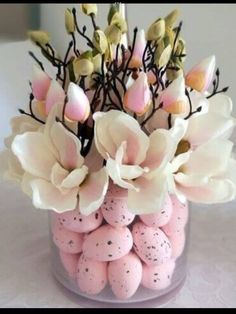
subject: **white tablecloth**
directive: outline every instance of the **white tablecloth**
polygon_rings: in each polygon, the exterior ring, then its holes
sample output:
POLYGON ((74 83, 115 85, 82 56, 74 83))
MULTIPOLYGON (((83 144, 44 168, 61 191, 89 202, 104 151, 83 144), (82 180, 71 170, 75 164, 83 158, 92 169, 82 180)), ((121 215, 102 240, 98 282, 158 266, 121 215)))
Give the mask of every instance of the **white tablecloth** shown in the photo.
MULTIPOLYGON (((18 187, 8 182, 0 182, 0 211, 1 215, 0 226, 0 307, 52 307, 67 308, 82 307, 75 299, 64 292, 52 277, 50 267, 50 253, 49 249, 47 213, 33 208, 30 200, 20 191, 18 187)), ((188 269, 188 275, 185 285, 175 298, 165 306, 170 307, 236 307, 236 202, 232 202, 226 205, 219 205, 210 207, 192 206, 191 233, 188 269)), ((0 92, 1 126, 0 140, 9 133, 8 123, 9 117, 16 113, 16 108, 22 105, 27 99, 27 93, 25 89, 30 75, 30 63, 26 51, 32 46, 28 42, 0 45, 0 92), (17 58, 12 57, 17 50, 17 58)))

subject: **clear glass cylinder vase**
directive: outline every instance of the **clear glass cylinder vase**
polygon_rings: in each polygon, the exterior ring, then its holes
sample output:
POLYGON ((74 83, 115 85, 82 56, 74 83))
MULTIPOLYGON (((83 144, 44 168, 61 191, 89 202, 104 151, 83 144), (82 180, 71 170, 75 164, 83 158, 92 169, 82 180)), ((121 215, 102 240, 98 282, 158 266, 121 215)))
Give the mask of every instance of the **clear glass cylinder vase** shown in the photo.
POLYGON ((127 194, 117 187, 109 190, 100 209, 88 216, 81 215, 78 208, 73 211, 60 214, 53 212, 49 213, 50 223, 51 260, 52 271, 56 279, 65 287, 73 293, 78 303, 84 307, 158 307, 168 302, 181 289, 186 277, 188 244, 189 240, 189 203, 181 204, 175 196, 169 196, 159 214, 139 215, 134 215, 127 210, 127 194))

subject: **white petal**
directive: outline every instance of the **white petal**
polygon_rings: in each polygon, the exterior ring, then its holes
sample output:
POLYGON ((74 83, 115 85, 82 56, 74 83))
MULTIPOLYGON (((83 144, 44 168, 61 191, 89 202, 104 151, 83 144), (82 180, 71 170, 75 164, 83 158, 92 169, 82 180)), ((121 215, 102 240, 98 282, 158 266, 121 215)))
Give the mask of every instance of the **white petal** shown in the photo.
POLYGON ((189 125, 187 131, 185 135, 185 139, 189 141, 192 146, 198 146, 210 140, 217 138, 224 138, 232 133, 233 128, 236 123, 234 119, 228 118, 225 117, 216 113, 211 112, 207 114, 197 116, 193 116, 193 117, 189 119, 189 125))
POLYGON ((189 159, 192 152, 190 151, 187 152, 182 154, 180 154, 174 158, 172 162, 171 161, 172 172, 174 173, 178 171, 180 167, 186 163, 189 159))
POLYGON ((102 169, 97 172, 91 173, 82 185, 79 190, 79 204, 80 212, 84 215, 88 216, 99 208, 103 202, 108 188, 109 180, 105 167, 102 168, 102 169))
POLYGON ((53 107, 58 104, 63 104, 64 102, 65 97, 65 93, 61 85, 55 80, 51 80, 50 86, 46 97, 46 111, 47 115, 48 115, 53 107))
POLYGON ((31 186, 33 193, 33 203, 36 208, 45 209, 50 209, 60 213, 67 211, 74 210, 77 204, 77 200, 78 188, 70 189, 67 194, 62 194, 59 189, 58 189, 50 183, 44 180, 40 179, 35 180, 31 181, 31 186))
POLYGON ((235 198, 235 185, 229 180, 225 180, 209 179, 209 181, 205 184, 198 186, 189 187, 185 187, 180 185, 178 185, 178 189, 184 194, 189 201, 191 201, 199 203, 210 204, 221 203, 231 201, 235 198))
POLYGON ((167 193, 167 179, 164 174, 160 174, 150 180, 143 177, 136 180, 137 187, 139 188, 139 192, 132 190, 128 190, 128 207, 131 212, 135 214, 145 214, 158 213, 161 209, 167 193))
POLYGON ((57 149, 59 153, 60 159, 60 161, 63 167, 69 170, 73 169, 78 168, 83 164, 84 158, 80 155, 81 145, 80 140, 73 134, 66 129, 60 122, 55 122, 52 127, 51 129, 51 133, 50 133, 52 141, 54 145, 57 149))
POLYGON ((228 161, 230 157, 233 145, 233 143, 229 141, 219 140, 221 139, 216 139, 200 146, 192 153, 187 163, 183 166, 184 168, 183 172, 187 174, 195 174, 207 176, 219 175, 222 172, 227 168, 228 161))
POLYGON ((31 198, 32 198, 32 194, 31 181, 35 180, 36 178, 30 174, 26 172, 25 172, 23 176, 22 175, 21 187, 22 191, 31 198))
POLYGON ((217 94, 215 95, 209 99, 209 112, 213 112, 218 113, 223 116, 228 117, 230 116, 233 108, 233 104, 231 98, 228 96, 224 94, 217 94))
POLYGON ((176 118, 172 127, 169 131, 176 144, 177 145, 184 137, 188 127, 188 121, 181 118, 176 118))
POLYGON ((13 153, 17 156, 24 170, 30 173, 35 176, 40 178, 49 179, 50 177, 51 170, 55 162, 55 159, 48 147, 48 146, 42 133, 36 132, 28 132, 21 135, 17 135, 14 140, 12 144, 12 149, 13 153))
POLYGON ((88 173, 88 169, 87 167, 83 165, 81 168, 73 170, 63 181, 61 185, 62 188, 66 188, 69 189, 77 187, 79 187, 81 183, 85 180, 86 176, 88 173))
POLYGON ((59 163, 55 163, 51 171, 51 177, 50 177, 52 184, 56 186, 58 188, 60 188, 63 181, 68 175, 69 173, 70 172, 61 167, 59 163))

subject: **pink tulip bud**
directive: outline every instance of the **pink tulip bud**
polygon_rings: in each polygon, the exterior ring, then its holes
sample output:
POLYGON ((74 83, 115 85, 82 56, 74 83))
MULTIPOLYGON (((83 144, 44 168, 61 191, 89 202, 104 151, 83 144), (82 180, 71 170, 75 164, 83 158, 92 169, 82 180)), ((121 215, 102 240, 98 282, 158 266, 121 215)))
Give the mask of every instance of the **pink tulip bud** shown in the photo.
POLYGON ((142 72, 140 72, 138 77, 125 93, 124 98, 124 107, 128 110, 135 112, 138 115, 142 115, 147 111, 149 106, 151 102, 151 95, 148 83, 148 81, 146 73, 142 72))
POLYGON ((40 69, 38 66, 34 65, 33 67, 32 84, 32 91, 33 95, 38 101, 42 101, 46 99, 47 92, 48 92, 51 81, 50 77, 47 74, 47 73, 40 69))
POLYGON ((63 103, 65 98, 65 93, 63 89, 59 83, 55 80, 52 80, 46 97, 46 114, 48 115, 53 106, 58 103, 63 103))
POLYGON ((142 59, 146 44, 145 33, 145 32, 142 28, 137 34, 136 40, 133 53, 132 59, 130 60, 129 67, 132 68, 140 68, 142 65, 142 59))
POLYGON ((67 95, 68 97, 68 101, 66 105, 65 112, 65 117, 70 120, 73 121, 77 121, 82 122, 82 123, 88 119, 90 112, 90 106, 88 98, 84 92, 84 90, 80 87, 74 83, 70 82, 67 95))
POLYGON ((161 105, 162 102, 163 104, 162 109, 169 113, 174 114, 181 114, 186 113, 189 109, 188 100, 185 94, 185 81, 183 76, 181 75, 176 79, 161 93, 159 101, 161 105))
POLYGON ((197 65, 192 68, 188 73, 185 78, 186 85, 200 92, 202 92, 206 91, 209 87, 213 78, 215 66, 216 63, 215 56, 211 56, 203 60, 197 65))

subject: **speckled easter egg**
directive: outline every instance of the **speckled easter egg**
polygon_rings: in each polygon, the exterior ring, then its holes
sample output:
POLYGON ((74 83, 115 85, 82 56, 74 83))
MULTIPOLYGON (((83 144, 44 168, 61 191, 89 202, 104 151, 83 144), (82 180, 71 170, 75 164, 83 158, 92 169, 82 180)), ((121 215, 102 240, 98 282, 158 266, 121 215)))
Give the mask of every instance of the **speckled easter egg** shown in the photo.
POLYGON ((66 271, 71 278, 76 278, 76 274, 77 268, 78 263, 80 254, 72 254, 64 252, 60 250, 60 258, 63 266, 66 271))
POLYGON ((58 248, 64 252, 73 254, 80 253, 82 250, 83 236, 84 235, 65 229, 58 221, 54 226, 52 230, 53 236, 53 240, 55 244, 58 248))
POLYGON ((129 253, 129 254, 115 261, 110 262, 108 266, 108 279, 112 290, 115 295, 118 299, 127 299, 133 296, 137 290, 141 282, 142 276, 142 264, 140 260, 135 253, 129 253))
POLYGON ((172 249, 172 258, 177 259, 182 253, 184 249, 185 245, 185 241, 186 237, 185 238, 185 233, 183 230, 182 232, 176 233, 168 237, 170 241, 172 249))
POLYGON ((98 294, 104 289, 106 285, 108 280, 107 277, 107 263, 105 262, 100 262, 92 260, 86 257, 82 254, 81 253, 77 267, 77 283, 81 291, 90 295, 94 295, 98 294))
POLYGON ((134 219, 135 215, 130 212, 129 211, 127 205, 127 190, 121 188, 113 184, 110 184, 109 187, 106 197, 103 204, 102 204, 101 208, 103 216, 107 222, 111 225, 115 227, 120 227, 129 225, 134 219))
POLYGON ((167 237, 161 229, 157 228, 147 227, 143 222, 139 222, 134 224, 132 232, 134 244, 135 251, 140 258, 148 265, 158 265, 166 262, 171 256, 171 245, 167 237))
POLYGON ((166 225, 162 227, 162 229, 165 233, 165 234, 169 236, 175 233, 177 233, 182 232, 188 220, 188 203, 181 203, 176 196, 172 195, 171 197, 173 209, 171 217, 169 221, 166 225))
POLYGON ((115 228, 109 225, 104 225, 99 228, 88 235, 84 241, 83 246, 83 252, 86 257, 99 261, 112 261, 120 258, 128 254, 132 247, 133 243, 132 235, 130 231, 127 227, 115 228))
POLYGON ((66 212, 58 215, 58 219, 63 225, 66 229, 76 232, 80 233, 89 232, 94 230, 98 228, 102 223, 103 218, 102 215, 101 211, 99 210, 87 216, 82 215, 77 208, 76 210, 66 212))
POLYGON ((171 284, 171 280, 175 267, 175 262, 172 260, 170 260, 164 264, 155 266, 151 266, 143 265, 142 285, 145 287, 149 289, 156 290, 161 290, 166 288, 171 284))
POLYGON ((140 215, 140 218, 147 226, 157 228, 157 227, 161 227, 167 224, 171 217, 172 211, 172 202, 170 196, 168 195, 161 210, 156 214, 154 214, 140 215))

